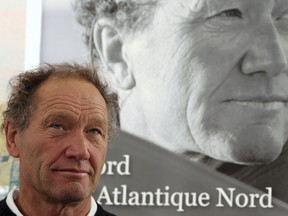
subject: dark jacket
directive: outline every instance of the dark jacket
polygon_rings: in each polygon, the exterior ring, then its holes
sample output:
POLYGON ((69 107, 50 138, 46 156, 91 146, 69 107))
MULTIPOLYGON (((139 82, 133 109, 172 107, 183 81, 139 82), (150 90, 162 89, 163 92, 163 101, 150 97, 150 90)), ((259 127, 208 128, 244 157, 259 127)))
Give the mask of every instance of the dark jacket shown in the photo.
MULTIPOLYGON (((11 211, 6 202, 6 197, 5 199, 0 201, 0 216, 15 216, 15 214, 11 211)), ((105 211, 98 203, 97 206, 97 211, 95 215, 96 216, 117 216, 115 215, 105 211)))

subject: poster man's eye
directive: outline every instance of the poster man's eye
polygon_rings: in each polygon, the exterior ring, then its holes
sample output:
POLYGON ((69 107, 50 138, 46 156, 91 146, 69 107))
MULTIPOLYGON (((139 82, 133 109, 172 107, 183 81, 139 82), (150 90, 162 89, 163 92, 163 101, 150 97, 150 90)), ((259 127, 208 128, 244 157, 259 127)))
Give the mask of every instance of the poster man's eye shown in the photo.
POLYGON ((285 20, 287 23, 288 17, 288 12, 287 12, 285 13, 284 13, 274 19, 278 21, 281 20, 285 20))
POLYGON ((231 9, 223 11, 222 12, 218 14, 218 16, 225 17, 231 17, 240 18, 241 20, 242 16, 242 12, 238 9, 231 9))

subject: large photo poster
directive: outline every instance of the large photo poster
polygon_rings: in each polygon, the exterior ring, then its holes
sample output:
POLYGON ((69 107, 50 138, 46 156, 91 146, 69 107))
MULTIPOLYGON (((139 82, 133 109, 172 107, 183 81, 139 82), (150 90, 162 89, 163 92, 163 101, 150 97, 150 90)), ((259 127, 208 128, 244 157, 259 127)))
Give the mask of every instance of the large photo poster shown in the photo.
MULTIPOLYGON (((104 186, 103 190, 98 191, 101 201, 113 210, 122 211, 125 207, 147 209, 157 215, 157 209, 168 215, 167 207, 158 205, 151 200, 150 204, 142 200, 141 191, 154 193, 158 189, 163 193, 205 191, 212 193, 218 185, 227 189, 231 181, 243 190, 248 190, 243 183, 267 192, 266 188, 272 188, 274 196, 283 201, 287 201, 285 187, 287 154, 284 145, 287 138, 285 99, 287 75, 287 55, 285 35, 287 34, 287 11, 278 8, 286 8, 284 1, 278 3, 269 15, 273 14, 275 23, 261 21, 267 16, 269 1, 264 2, 260 10, 253 1, 185 1, 181 4, 175 0, 162 3, 155 1, 79 1, 68 2, 73 9, 69 26, 74 25, 75 33, 59 33, 43 41, 49 47, 67 50, 51 44, 59 43, 59 37, 64 37, 63 45, 80 33, 82 45, 86 43, 86 55, 81 45, 77 49, 79 56, 73 58, 78 61, 83 54, 87 56, 87 60, 99 65, 104 77, 119 94, 121 101, 121 125, 122 131, 112 146, 108 158, 108 163, 101 182, 104 186), (196 172, 193 168, 205 164, 209 169, 209 175, 205 177, 196 172), (204 181, 210 177, 216 184, 209 189, 206 185, 212 185, 204 181), (179 167, 174 169, 166 167, 169 161, 179 167), (190 168, 184 169, 180 163, 190 163, 190 168), (106 183, 111 181, 113 187, 106 187, 106 183), (196 186, 197 182, 203 183, 202 187, 196 186), (248 15, 257 13, 257 18, 248 15), (173 172, 181 170, 182 175, 173 172), (219 175, 222 180, 216 180, 219 175), (157 153, 153 159, 153 152, 157 153), (165 191, 166 186, 170 189, 165 191)), ((51 24, 50 20, 61 20, 51 16, 43 26, 43 32, 48 27, 53 32, 64 28, 64 23, 56 29, 56 22, 51 24)), ((73 42, 69 49, 76 48, 77 43, 73 42)), ((190 214, 191 208, 187 209, 182 214, 190 214)), ((42 48, 42 56, 49 55, 42 48)), ((61 52, 54 50, 50 56, 61 52)), ((167 202, 168 209, 174 204, 167 202)), ((67 51, 72 55, 76 52, 67 51)))
POLYGON ((287 215, 288 209, 288 171, 287 154, 288 122, 287 108, 288 88, 288 1, 252 0, 185 0, 181 1, 143 0, 134 1, 122 0, 103 1, 93 0, 43 0, 41 8, 41 47, 39 51, 39 63, 80 62, 88 62, 98 67, 102 77, 120 97, 121 112, 120 116, 121 130, 110 144, 100 183, 94 197, 106 209, 118 215, 190 215, 287 215))

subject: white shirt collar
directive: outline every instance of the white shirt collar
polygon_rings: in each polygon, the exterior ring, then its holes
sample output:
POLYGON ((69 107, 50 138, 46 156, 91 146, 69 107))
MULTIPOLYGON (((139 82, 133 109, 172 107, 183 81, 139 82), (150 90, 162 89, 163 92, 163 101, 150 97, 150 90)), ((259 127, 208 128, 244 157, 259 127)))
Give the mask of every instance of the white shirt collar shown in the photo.
POLYGON ((92 195, 91 197, 91 207, 89 213, 88 212, 87 216, 94 216, 96 214, 97 210, 97 204, 94 198, 93 197, 92 195))
POLYGON ((19 193, 17 189, 12 189, 8 194, 6 201, 7 204, 11 211, 15 214, 17 215, 15 216, 23 216, 17 207, 14 201, 17 197, 18 197, 19 193))
MULTIPOLYGON (((12 189, 8 194, 6 201, 6 202, 8 206, 15 215, 16 213, 16 216, 23 216, 17 207, 14 201, 19 195, 19 191, 16 189, 12 189)), ((87 216, 94 216, 96 214, 97 210, 97 205, 95 200, 91 195, 91 207, 89 213, 88 212, 87 216)))

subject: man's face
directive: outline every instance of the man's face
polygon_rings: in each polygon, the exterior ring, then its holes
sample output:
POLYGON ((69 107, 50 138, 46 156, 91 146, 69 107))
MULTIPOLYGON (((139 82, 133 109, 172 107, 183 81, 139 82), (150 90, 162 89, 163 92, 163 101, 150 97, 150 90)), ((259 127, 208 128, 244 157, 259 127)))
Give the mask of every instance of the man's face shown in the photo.
POLYGON ((25 192, 34 194, 34 197, 47 199, 51 201, 70 202, 77 202, 89 197, 94 192, 100 176, 101 171, 106 155, 108 128, 108 121, 106 104, 103 98, 97 89, 90 83, 81 79, 71 78, 62 79, 54 78, 50 78, 42 84, 36 93, 37 96, 36 100, 37 104, 29 122, 29 126, 16 138, 17 142, 17 148, 20 156, 20 175, 21 187, 25 192))
POLYGON ((275 159, 280 153, 288 135, 288 114, 287 110, 288 94, 287 60, 288 50, 288 0, 160 0, 154 19, 149 27, 127 42, 127 52, 131 61, 130 66, 135 76, 136 86, 129 99, 138 101, 143 113, 150 135, 146 137, 155 141, 172 150, 188 154, 196 151, 218 159, 242 163, 266 162, 275 159))

